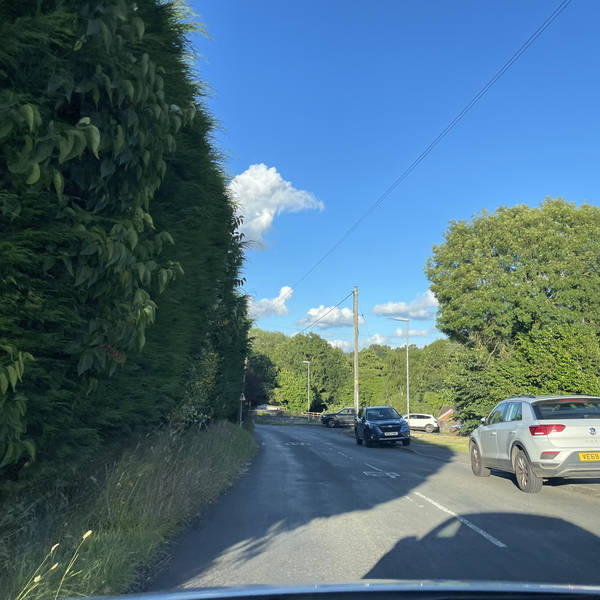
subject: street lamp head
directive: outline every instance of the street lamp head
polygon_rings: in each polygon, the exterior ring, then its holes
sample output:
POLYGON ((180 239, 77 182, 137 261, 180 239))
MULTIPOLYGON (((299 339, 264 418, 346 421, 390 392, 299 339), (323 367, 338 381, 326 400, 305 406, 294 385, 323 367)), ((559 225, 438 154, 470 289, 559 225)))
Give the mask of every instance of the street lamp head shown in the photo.
POLYGON ((398 317, 394 317, 393 319, 398 321, 409 322, 409 320, 408 318, 398 317))
POLYGON ((306 360, 301 361, 306 364, 310 364, 310 361, 306 360))

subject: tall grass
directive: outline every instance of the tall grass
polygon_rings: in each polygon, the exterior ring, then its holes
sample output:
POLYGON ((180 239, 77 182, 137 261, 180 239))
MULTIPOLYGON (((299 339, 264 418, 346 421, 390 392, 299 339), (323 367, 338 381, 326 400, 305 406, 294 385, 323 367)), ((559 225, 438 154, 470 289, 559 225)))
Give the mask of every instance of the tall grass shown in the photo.
POLYGON ((144 577, 144 569, 155 563, 164 551, 166 541, 181 529, 187 522, 221 494, 241 472, 256 450, 250 431, 228 423, 215 423, 206 431, 190 431, 180 436, 164 431, 148 436, 103 468, 80 476, 77 491, 68 497, 61 491, 47 493, 42 500, 24 497, 16 501, 5 500, 0 508, 0 531, 3 539, 0 550, 0 597, 12 600, 51 600, 69 596, 122 593, 141 583, 144 577))

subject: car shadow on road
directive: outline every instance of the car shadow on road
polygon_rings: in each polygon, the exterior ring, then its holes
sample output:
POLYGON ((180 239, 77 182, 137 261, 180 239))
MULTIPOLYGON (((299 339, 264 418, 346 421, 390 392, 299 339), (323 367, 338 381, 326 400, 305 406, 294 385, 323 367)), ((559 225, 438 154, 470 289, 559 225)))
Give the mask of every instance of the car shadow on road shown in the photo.
POLYGON ((181 587, 211 585, 209 571, 218 565, 218 569, 235 569, 263 553, 279 537, 315 521, 357 511, 365 511, 405 495, 431 477, 453 458, 454 452, 441 448, 436 461, 418 458, 401 446, 367 448, 358 445, 344 430, 306 427, 262 427, 256 427, 259 452, 248 470, 223 497, 171 544, 172 559, 145 589, 163 590, 181 587), (410 461, 421 460, 419 470, 405 467, 410 461))
POLYGON ((507 512, 466 514, 448 519, 421 538, 411 537, 403 538, 364 575, 362 579, 435 579, 511 581, 583 584, 599 584, 600 578, 597 567, 597 556, 600 545, 600 538, 569 522, 556 518, 507 512), (481 534, 491 530, 498 533, 499 538, 487 538, 481 534))
MULTIPOLYGON (((600 479, 596 478, 552 478, 544 480, 544 487, 562 488, 572 490, 593 497, 600 497, 600 479)), ((491 469, 491 476, 510 481, 516 489, 519 489, 514 473, 512 473, 491 469)))

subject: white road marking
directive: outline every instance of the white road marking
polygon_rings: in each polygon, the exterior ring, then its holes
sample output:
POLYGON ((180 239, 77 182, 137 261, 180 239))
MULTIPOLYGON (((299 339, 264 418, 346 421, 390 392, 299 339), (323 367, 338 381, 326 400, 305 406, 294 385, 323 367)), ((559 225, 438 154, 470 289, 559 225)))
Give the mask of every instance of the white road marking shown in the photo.
POLYGON ((376 471, 383 471, 383 469, 381 469, 372 465, 368 463, 365 463, 365 465, 366 465, 372 469, 376 471))
POLYGON ((401 476, 397 473, 393 472, 383 472, 382 470, 379 470, 375 471, 363 471, 363 475, 370 477, 387 477, 391 479, 395 479, 400 477, 401 476))
POLYGON ((507 548, 507 545, 502 542, 487 532, 477 526, 465 518, 424 495, 419 492, 413 492, 418 496, 431 504, 440 510, 454 517, 463 524, 482 536, 491 543, 500 548, 507 548))
POLYGON ((349 456, 344 453, 340 451, 338 451, 338 455, 339 454, 345 457, 346 458, 350 458, 349 456))

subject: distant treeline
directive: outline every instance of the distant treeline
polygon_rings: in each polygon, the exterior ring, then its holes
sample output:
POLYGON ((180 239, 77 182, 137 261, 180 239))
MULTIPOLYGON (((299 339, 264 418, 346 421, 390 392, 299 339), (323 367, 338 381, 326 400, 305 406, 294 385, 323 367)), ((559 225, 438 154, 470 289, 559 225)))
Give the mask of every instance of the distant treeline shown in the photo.
POLYGON ((46 0, 39 2, 4 0, 0 5, 0 382, 0 480, 16 480, 28 474, 57 476, 95 452, 104 443, 169 422, 177 428, 206 417, 233 418, 238 410, 249 324, 245 299, 238 291, 243 244, 218 157, 211 145, 212 122, 202 103, 202 86, 192 72, 187 34, 194 30, 180 4, 156 0, 110 1, 46 0))
MULTIPOLYGON (((340 408, 353 405, 353 354, 343 354, 341 349, 331 347, 327 341, 316 334, 298 335, 290 338, 281 333, 251 329, 250 334, 252 346, 246 380, 246 399, 254 405, 275 401, 296 412, 307 410, 307 365, 302 361, 311 360, 311 410, 340 408)), ((404 413, 406 406, 406 349, 372 344, 359 352, 360 405, 379 404, 391 404, 404 413)), ((411 410, 439 413, 442 406, 450 401, 446 383, 454 354, 460 346, 447 340, 439 340, 423 348, 409 345, 410 385, 411 410)))

